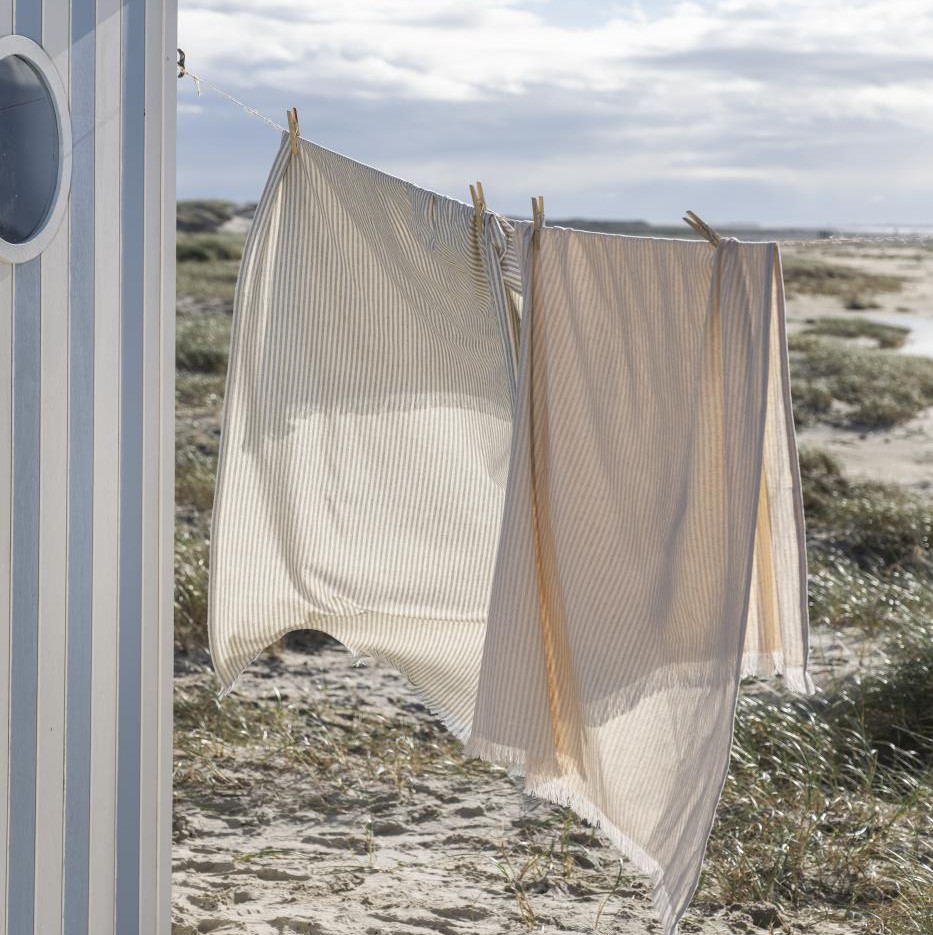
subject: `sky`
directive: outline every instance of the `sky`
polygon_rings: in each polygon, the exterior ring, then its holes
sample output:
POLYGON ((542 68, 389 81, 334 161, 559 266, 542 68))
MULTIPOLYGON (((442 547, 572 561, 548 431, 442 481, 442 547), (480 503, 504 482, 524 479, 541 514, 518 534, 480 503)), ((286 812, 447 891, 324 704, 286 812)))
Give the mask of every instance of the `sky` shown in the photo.
MULTIPOLYGON (((689 207, 712 224, 756 222, 764 225, 865 226, 933 224, 933 0, 723 0, 608 3, 582 0, 179 0, 179 40, 190 70, 283 125, 287 108, 297 106, 303 137, 422 186, 469 203, 469 182, 482 180, 490 210, 529 217, 531 195, 544 195, 546 216, 676 222, 689 207)), ((178 197, 258 201, 281 135, 260 121, 184 78, 178 85, 178 197)))

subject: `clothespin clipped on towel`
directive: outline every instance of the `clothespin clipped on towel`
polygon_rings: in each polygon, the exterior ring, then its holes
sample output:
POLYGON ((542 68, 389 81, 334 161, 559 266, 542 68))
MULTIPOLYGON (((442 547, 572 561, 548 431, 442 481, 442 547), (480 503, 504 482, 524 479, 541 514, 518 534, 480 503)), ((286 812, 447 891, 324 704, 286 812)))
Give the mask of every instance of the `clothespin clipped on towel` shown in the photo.
POLYGON ((544 200, 542 195, 531 197, 534 232, 536 233, 542 229, 545 225, 544 206, 544 200))
POLYGON ((710 242, 714 247, 718 246, 721 239, 717 233, 697 215, 692 211, 688 210, 683 220, 693 228, 698 233, 710 242))
POLYGON ((297 108, 293 107, 287 111, 287 116, 291 147, 292 154, 297 155, 299 151, 298 148, 298 141, 300 134, 300 129, 298 119, 297 108))
POLYGON ((483 217, 486 210, 486 203, 482 183, 478 180, 474 185, 470 185, 470 192, 474 207, 474 225, 478 235, 482 232, 483 217))

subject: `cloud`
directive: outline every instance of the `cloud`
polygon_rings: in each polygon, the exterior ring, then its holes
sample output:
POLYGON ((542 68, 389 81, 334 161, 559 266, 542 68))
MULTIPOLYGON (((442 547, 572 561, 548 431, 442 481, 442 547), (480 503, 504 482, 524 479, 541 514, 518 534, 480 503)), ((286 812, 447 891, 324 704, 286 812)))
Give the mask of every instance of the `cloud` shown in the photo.
POLYGON ((803 0, 731 0, 571 5, 553 0, 357 0, 347 6, 321 0, 182 0, 178 36, 193 71, 279 116, 291 103, 301 106, 303 127, 327 146, 340 139, 347 148, 392 171, 415 173, 434 165, 434 175, 467 177, 465 166, 492 166, 516 200, 514 186, 534 180, 574 192, 595 211, 601 190, 670 184, 760 186, 789 193, 785 206, 822 185, 831 187, 831 201, 845 202, 845 184, 876 192, 880 170, 893 190, 915 189, 911 210, 933 214, 933 184, 916 153, 933 144, 933 6, 926 0, 826 0, 819 5, 803 0))

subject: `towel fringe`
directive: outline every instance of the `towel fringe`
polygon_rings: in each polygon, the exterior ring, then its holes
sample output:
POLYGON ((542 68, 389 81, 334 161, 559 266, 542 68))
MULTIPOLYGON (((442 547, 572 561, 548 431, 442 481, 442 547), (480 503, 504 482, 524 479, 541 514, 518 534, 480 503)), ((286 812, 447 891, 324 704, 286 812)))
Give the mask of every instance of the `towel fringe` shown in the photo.
POLYGON ((650 880, 652 887, 652 902, 662 924, 665 935, 676 935, 678 922, 686 907, 679 914, 675 911, 668 891, 664 885, 664 874, 657 861, 626 835, 600 810, 589 800, 569 789, 560 777, 559 768, 555 762, 536 763, 530 771, 526 751, 471 737, 464 747, 467 754, 507 769, 511 776, 523 778, 523 791, 527 794, 570 809, 580 817, 601 830, 613 845, 634 867, 636 871, 650 880))

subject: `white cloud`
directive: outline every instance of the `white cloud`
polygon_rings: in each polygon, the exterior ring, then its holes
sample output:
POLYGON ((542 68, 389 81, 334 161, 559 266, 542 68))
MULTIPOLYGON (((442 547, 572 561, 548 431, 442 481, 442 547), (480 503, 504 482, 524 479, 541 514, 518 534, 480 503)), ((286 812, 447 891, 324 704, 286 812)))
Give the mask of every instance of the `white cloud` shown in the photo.
MULTIPOLYGON (((321 114, 335 101, 350 114, 355 106, 383 105, 389 122, 357 130, 369 142, 404 125, 404 116, 428 108, 434 119, 469 120, 486 138, 486 152, 504 166, 525 164, 524 178, 571 164, 591 185, 611 183, 611 178, 650 182, 680 171, 682 180, 754 182, 804 190, 816 183, 877 189, 865 159, 905 159, 896 186, 919 185, 933 214, 933 184, 910 151, 933 143, 933 5, 927 0, 725 0, 589 4, 588 15, 572 15, 588 5, 545 0, 355 0, 345 5, 323 0, 181 0, 179 38, 193 72, 252 101, 275 99, 279 111, 296 102, 321 114), (537 166, 527 166, 529 151, 516 139, 505 153, 500 145, 517 114, 536 116, 554 130, 533 134, 537 166), (834 175, 831 162, 847 161, 843 172, 834 175)), ((390 157, 400 167, 442 163, 437 153, 402 150, 390 157)))
MULTIPOLYGON (((872 56, 925 59, 933 39, 933 5, 912 0, 852 2, 793 0, 771 3, 722 0, 707 5, 680 3, 653 16, 641 6, 598 25, 577 28, 547 21, 545 4, 522 5, 516 0, 474 0, 470 3, 423 0, 359 0, 347 5, 319 0, 194 0, 181 6, 179 35, 193 62, 238 85, 302 83, 310 93, 329 93, 337 87, 346 92, 457 100, 520 93, 544 87, 600 92, 649 87, 673 55, 754 49, 761 58, 772 52, 847 55, 871 82, 872 56)), ((707 54, 702 72, 692 77, 704 87, 718 70, 715 58, 707 54)))

